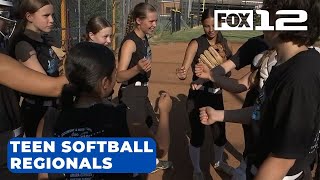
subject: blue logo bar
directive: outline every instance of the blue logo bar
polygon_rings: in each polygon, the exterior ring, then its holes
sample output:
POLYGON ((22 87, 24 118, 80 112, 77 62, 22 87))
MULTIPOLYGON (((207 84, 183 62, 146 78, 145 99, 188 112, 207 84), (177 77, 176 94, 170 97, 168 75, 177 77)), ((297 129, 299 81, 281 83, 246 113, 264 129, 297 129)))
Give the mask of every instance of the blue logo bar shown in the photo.
POLYGON ((156 144, 153 139, 149 138, 13 138, 8 144, 8 154, 7 158, 8 162, 7 168, 14 173, 148 173, 154 170, 156 165, 156 144))

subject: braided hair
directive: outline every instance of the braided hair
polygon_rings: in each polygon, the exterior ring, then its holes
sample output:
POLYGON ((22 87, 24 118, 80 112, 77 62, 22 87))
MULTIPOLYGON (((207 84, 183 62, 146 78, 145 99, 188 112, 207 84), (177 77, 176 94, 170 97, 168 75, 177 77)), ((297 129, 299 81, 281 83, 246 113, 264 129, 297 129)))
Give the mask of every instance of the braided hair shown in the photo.
POLYGON ((136 26, 136 20, 137 18, 142 19, 146 18, 148 12, 156 12, 156 11, 155 7, 148 3, 140 3, 136 5, 133 10, 129 13, 127 21, 126 34, 126 35, 132 31, 136 26))

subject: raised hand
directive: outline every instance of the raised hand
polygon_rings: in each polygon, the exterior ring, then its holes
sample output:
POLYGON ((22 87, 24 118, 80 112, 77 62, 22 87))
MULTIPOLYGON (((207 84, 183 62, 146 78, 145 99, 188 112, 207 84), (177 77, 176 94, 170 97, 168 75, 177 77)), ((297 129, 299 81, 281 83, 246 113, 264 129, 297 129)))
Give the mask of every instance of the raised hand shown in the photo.
POLYGON ((161 94, 159 100, 158 105, 160 113, 169 113, 171 111, 172 107, 172 100, 169 93, 165 92, 161 94))
POLYGON ((210 74, 210 69, 204 64, 200 62, 201 63, 196 64, 195 69, 195 75, 200 78, 207 80, 212 80, 211 73, 210 74))
POLYGON ((182 67, 176 69, 176 74, 179 79, 182 80, 186 79, 187 76, 187 72, 184 66, 180 66, 182 67))
POLYGON ((216 122, 223 122, 224 116, 224 111, 222 110, 216 110, 211 107, 207 106, 208 107, 203 107, 199 109, 200 113, 200 120, 202 124, 206 125, 210 125, 216 122))
POLYGON ((142 72, 142 71, 147 72, 151 71, 151 61, 146 59, 147 58, 142 58, 144 59, 140 59, 138 62, 137 66, 139 71, 142 72))

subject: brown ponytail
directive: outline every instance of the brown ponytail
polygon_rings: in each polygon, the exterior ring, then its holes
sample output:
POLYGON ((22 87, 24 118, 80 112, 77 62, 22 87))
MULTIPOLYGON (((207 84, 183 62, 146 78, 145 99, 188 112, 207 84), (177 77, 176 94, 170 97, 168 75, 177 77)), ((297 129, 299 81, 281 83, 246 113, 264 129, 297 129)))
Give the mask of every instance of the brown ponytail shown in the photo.
POLYGON ((83 35, 82 40, 87 41, 91 40, 90 39, 89 34, 90 32, 94 34, 98 33, 100 31, 105 28, 110 27, 112 27, 111 23, 104 18, 105 17, 99 16, 98 16, 91 17, 86 26, 86 33, 87 34, 83 35))
POLYGON ((134 29, 135 25, 135 19, 133 17, 133 11, 131 11, 128 16, 127 20, 126 31, 125 35, 126 35, 132 31, 134 29))

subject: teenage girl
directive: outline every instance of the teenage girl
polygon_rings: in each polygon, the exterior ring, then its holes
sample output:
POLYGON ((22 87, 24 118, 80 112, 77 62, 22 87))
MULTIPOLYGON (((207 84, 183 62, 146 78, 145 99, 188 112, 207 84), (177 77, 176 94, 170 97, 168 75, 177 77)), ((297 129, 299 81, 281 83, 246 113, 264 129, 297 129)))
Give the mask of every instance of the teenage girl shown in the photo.
POLYGON ((165 156, 168 151, 170 141, 169 122, 169 112, 171 108, 164 111, 160 109, 160 120, 158 122, 148 97, 148 83, 151 72, 151 60, 152 62, 151 50, 147 36, 153 33, 156 27, 158 18, 156 10, 153 6, 147 3, 139 3, 134 7, 131 16, 135 24, 134 30, 128 33, 122 42, 119 52, 119 63, 118 67, 117 80, 121 85, 119 92, 119 100, 128 106, 128 124, 131 135, 137 137, 143 137, 145 136, 154 138, 156 140, 158 148, 157 155, 158 158, 165 156))
POLYGON ((91 42, 97 43, 105 46, 109 46, 112 41, 112 26, 104 17, 98 16, 93 16, 88 22, 86 26, 86 33, 84 36, 85 40, 91 42))
POLYGON ((0 0, 0 7, 1 10, 0 15, 0 75, 0 179, 31 179, 36 177, 32 174, 14 174, 9 171, 7 167, 7 145, 10 139, 16 137, 20 137, 24 135, 24 133, 21 121, 19 102, 19 99, 15 90, 22 92, 33 94, 51 96, 58 97, 60 94, 63 84, 67 83, 67 81, 64 77, 58 78, 52 78, 36 72, 29 69, 4 54, 7 54, 7 41, 11 37, 11 33, 15 26, 15 20, 10 19, 12 10, 13 2, 9 0, 0 0), (13 23, 13 26, 9 26, 13 23))
MULTIPOLYGON (((10 46, 10 55, 19 61, 27 67, 34 70, 52 77, 59 77, 59 59, 51 47, 47 40, 43 38, 42 33, 49 33, 53 27, 53 12, 54 14, 53 6, 49 0, 25 0, 21 2, 20 9, 20 15, 22 19, 19 26, 12 39, 10 46)), ((38 124, 45 113, 48 107, 55 107, 57 103, 57 98, 38 96, 27 94, 22 94, 23 100, 21 107, 21 111, 25 130, 27 137, 35 137, 38 124)))
MULTIPOLYGON (((206 82, 202 79, 200 79, 194 75, 192 87, 189 92, 187 103, 187 108, 191 130, 189 151, 190 156, 194 169, 193 179, 204 179, 200 166, 200 148, 204 142, 205 126, 200 123, 199 116, 199 108, 205 106, 215 107, 217 109, 224 109, 222 91, 213 82, 206 82), (202 84, 200 86, 194 84, 202 84)), ((211 46, 218 44, 218 43, 222 45, 226 55, 227 60, 232 54, 226 39, 222 36, 221 32, 214 30, 214 9, 207 9, 203 12, 201 20, 205 34, 195 39, 191 40, 187 48, 182 66, 178 68, 176 72, 179 79, 182 80, 186 79, 187 72, 191 66, 193 73, 195 70, 195 66, 199 61, 200 55, 211 46)), ((216 123, 211 125, 214 142, 214 146, 215 168, 226 172, 230 174, 230 170, 231 168, 224 163, 222 158, 225 144, 226 144, 225 125, 224 123, 216 123)))
MULTIPOLYGON (((98 16, 93 16, 88 22, 86 26, 86 33, 84 36, 85 41, 93 42, 99 44, 106 46, 109 46, 112 41, 112 26, 104 17, 98 16)), ((112 97, 113 91, 112 92, 108 98, 108 100, 112 101, 112 97)))

